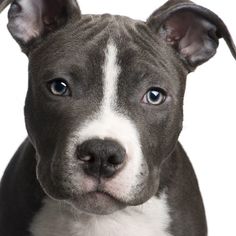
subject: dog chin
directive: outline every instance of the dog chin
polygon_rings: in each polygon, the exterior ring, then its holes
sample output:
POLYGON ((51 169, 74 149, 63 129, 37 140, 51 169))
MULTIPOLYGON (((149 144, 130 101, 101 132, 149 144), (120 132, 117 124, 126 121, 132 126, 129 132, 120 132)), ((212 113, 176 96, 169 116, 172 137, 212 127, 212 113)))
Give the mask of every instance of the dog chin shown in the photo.
POLYGON ((81 196, 75 199, 69 201, 70 205, 71 205, 78 210, 81 211, 91 214, 102 215, 106 215, 111 214, 116 211, 120 210, 126 207, 127 205, 123 202, 106 193, 100 192, 89 192, 91 193, 84 194, 81 196))

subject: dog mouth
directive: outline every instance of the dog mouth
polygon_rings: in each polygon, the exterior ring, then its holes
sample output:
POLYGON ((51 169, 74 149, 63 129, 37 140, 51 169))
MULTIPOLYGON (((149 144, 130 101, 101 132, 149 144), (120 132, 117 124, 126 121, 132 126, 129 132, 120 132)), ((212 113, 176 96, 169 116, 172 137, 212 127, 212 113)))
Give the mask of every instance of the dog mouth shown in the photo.
POLYGON ((84 193, 80 196, 78 196, 71 201, 70 202, 77 210, 85 212, 100 215, 105 215, 110 214, 118 210, 122 209, 126 207, 126 204, 116 197, 109 193, 105 191, 101 190, 95 190, 97 191, 93 191, 86 193, 84 193))
POLYGON ((120 198, 111 193, 102 189, 103 188, 98 187, 96 190, 88 192, 83 194, 83 197, 87 197, 88 199, 88 197, 96 199, 98 201, 103 201, 101 200, 107 201, 105 200, 111 201, 118 202, 122 203, 122 199, 118 199, 120 198))
POLYGON ((91 197, 98 200, 108 200, 121 201, 109 193, 104 191, 100 191, 98 190, 96 191, 90 192, 85 195, 87 197, 91 197))

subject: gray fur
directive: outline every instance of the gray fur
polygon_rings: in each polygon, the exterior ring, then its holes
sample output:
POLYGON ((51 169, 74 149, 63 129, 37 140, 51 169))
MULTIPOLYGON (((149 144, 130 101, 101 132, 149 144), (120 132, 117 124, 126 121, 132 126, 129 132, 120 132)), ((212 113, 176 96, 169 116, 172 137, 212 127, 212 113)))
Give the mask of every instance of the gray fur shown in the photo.
MULTIPOLYGON (((227 29, 220 19, 215 17, 213 13, 208 18, 204 17, 206 10, 188 1, 170 1, 151 16, 147 22, 136 21, 124 16, 100 15, 81 15, 79 7, 68 0, 61 5, 67 14, 56 15, 58 19, 47 28, 41 20, 40 30, 35 38, 20 38, 18 32, 22 28, 17 28, 17 16, 14 10, 10 15, 9 30, 29 58, 29 87, 26 99, 25 110, 25 117, 26 125, 29 136, 17 152, 8 167, 1 182, 0 197, 0 234, 6 236, 23 236, 30 235, 28 229, 33 218, 41 208, 43 199, 48 196, 54 199, 71 202, 76 201, 83 202, 84 192, 74 184, 73 179, 77 172, 82 170, 74 153, 68 153, 65 147, 71 134, 85 121, 98 112, 103 97, 102 66, 105 60, 104 51, 109 41, 113 41, 117 48, 118 65, 122 69, 118 79, 116 110, 128 117, 136 126, 139 133, 143 155, 147 164, 146 173, 139 173, 146 176, 145 182, 136 188, 130 199, 112 199, 110 209, 112 211, 143 203, 154 195, 158 196, 165 191, 170 209, 171 223, 167 231, 175 236, 202 236, 207 235, 207 229, 204 209, 196 178, 192 167, 178 140, 182 127, 183 113, 183 100, 185 89, 186 77, 188 73, 213 56, 218 45, 218 38, 223 36, 228 43, 234 56, 235 48, 227 29), (172 26, 171 18, 166 17, 178 16, 182 6, 185 11, 196 12, 190 18, 202 23, 197 33, 197 40, 202 36, 210 44, 209 49, 204 51, 196 61, 193 56, 187 57, 181 53, 180 41, 189 39, 184 32, 181 40, 176 40, 172 45, 165 38, 170 35, 167 27, 172 26), (159 87, 165 89, 167 96, 165 102, 159 106, 152 106, 139 103, 149 87, 159 87), (70 85, 71 96, 63 97, 53 96, 48 90, 48 82, 55 78, 63 78, 70 85), (206 32, 209 28, 214 30, 212 38, 206 32)), ((77 142, 70 145, 79 145, 77 142)), ((2 2, 0 7, 5 6, 2 2)), ((61 12, 60 8, 55 11, 61 12)))

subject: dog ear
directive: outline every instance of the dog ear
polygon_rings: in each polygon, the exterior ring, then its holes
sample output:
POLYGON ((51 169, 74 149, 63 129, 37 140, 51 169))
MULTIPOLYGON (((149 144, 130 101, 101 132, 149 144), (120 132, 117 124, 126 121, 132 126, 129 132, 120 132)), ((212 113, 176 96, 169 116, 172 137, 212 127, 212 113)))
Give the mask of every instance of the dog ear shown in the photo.
POLYGON ((0 14, 10 3, 14 0, 0 0, 0 14))
POLYGON ((76 0, 16 0, 12 1, 8 0, 3 0, 0 4, 1 10, 8 4, 6 3, 12 2, 11 6, 8 13, 8 20, 9 18, 8 28, 11 34, 22 47, 28 46, 31 42, 35 40, 43 37, 49 33, 56 30, 60 27, 64 25, 72 16, 76 15, 80 17, 81 13, 78 5, 77 4, 76 0))
POLYGON ((229 32, 227 28, 223 22, 216 14, 205 8, 197 5, 187 0, 170 0, 151 15, 147 21, 148 26, 157 34, 165 40, 167 44, 171 45, 188 66, 189 70, 194 70, 199 65, 210 59, 216 52, 219 42, 219 38, 223 37, 228 45, 234 58, 236 59, 236 49, 229 32))

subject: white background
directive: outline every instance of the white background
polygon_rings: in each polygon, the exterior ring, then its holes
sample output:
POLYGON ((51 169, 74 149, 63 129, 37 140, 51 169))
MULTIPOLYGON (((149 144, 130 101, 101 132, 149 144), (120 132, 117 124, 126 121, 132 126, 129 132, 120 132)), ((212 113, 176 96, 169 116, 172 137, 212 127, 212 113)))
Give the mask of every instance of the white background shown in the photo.
MULTIPOLYGON (((236 210, 236 108, 236 62, 232 57, 224 41, 221 40, 218 52, 215 57, 192 73, 188 78, 184 109, 185 113, 184 126, 180 139, 192 162, 198 177, 200 186, 204 200, 208 221, 210 236, 236 236, 236 218, 235 214, 236 210)), ((24 99, 27 87, 27 58, 20 51, 17 45, 11 37, 6 28, 7 19, 5 11, 0 17, 0 127, 0 178, 10 159, 19 145, 26 136, 23 114, 24 99)), ((141 19, 145 20, 155 9, 165 2, 165 0, 147 0, 143 1, 131 0, 121 0, 117 1, 105 0, 80 0, 80 6, 83 13, 109 13, 126 15, 136 19, 141 19)), ((230 30, 235 41, 236 41, 236 22, 235 1, 231 0, 218 1, 210 0, 196 0, 195 2, 209 8, 220 16, 224 21, 230 30)))

